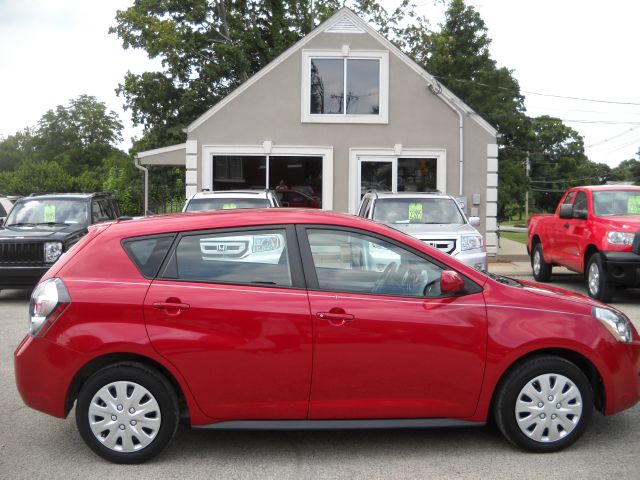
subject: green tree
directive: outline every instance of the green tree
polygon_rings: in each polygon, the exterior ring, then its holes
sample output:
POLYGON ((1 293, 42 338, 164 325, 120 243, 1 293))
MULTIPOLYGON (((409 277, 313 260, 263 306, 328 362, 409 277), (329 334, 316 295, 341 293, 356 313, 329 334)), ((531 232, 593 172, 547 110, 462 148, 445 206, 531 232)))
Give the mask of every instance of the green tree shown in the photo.
POLYGON ((588 160, 584 152, 584 144, 582 136, 575 130, 563 124, 561 120, 550 116, 541 116, 531 120, 534 139, 530 152, 531 166, 530 181, 536 208, 543 211, 552 211, 555 207, 566 189, 574 186, 600 184, 605 182, 610 173, 610 168, 604 164, 597 164, 588 160))
POLYGON ((58 163, 53 161, 46 161, 38 162, 31 160, 27 160, 22 162, 15 171, 7 172, 0 172, 0 184, 10 193, 21 195, 28 195, 32 193, 57 192, 62 192, 73 191, 74 182, 74 178, 66 172, 62 166, 58 163))
POLYGON ((94 97, 86 95, 82 95, 70 101, 68 106, 59 105, 54 109, 47 111, 40 119, 34 139, 34 159, 42 161, 55 161, 59 163, 72 175, 77 175, 87 168, 95 168, 106 158, 117 150, 116 145, 123 139, 121 134, 123 126, 115 112, 107 110, 106 105, 94 97))
MULTIPOLYGON (((0 172, 5 171, 11 171, 16 169, 22 161, 34 158, 34 140, 33 131, 27 128, 18 132, 14 135, 11 135, 6 138, 0 138, 0 172)), ((4 187, 0 187, 0 190, 4 190, 4 187)))
POLYGON ((640 184, 640 161, 633 159, 621 161, 619 165, 612 169, 610 177, 611 180, 622 181, 629 181, 637 183, 635 184, 640 184))

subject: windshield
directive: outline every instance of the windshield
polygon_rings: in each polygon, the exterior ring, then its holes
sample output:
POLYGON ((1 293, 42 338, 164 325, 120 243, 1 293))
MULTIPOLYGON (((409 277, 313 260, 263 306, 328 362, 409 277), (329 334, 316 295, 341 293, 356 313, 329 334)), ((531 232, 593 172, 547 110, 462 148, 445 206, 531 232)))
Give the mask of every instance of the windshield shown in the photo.
POLYGON ((186 210, 188 212, 229 209, 258 208, 263 208, 270 207, 269 201, 265 198, 200 198, 198 199, 192 199, 189 203, 186 210))
POLYGON ((447 198, 390 198, 388 199, 378 199, 375 204, 374 214, 373 219, 388 224, 401 224, 405 223, 418 224, 464 224, 465 220, 453 199, 447 198))
POLYGON ((593 192, 594 211, 597 216, 636 215, 640 215, 640 191, 636 190, 610 190, 608 191, 601 191, 593 192))
POLYGON ((32 200, 26 200, 17 202, 11 212, 6 222, 6 226, 24 226, 47 225, 56 225, 87 224, 87 202, 70 199, 36 199, 32 200))

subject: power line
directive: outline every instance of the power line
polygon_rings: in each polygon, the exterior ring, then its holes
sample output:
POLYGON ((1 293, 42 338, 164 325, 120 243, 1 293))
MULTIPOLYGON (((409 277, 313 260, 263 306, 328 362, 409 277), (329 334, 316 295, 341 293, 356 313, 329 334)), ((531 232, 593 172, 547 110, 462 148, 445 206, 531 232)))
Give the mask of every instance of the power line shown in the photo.
MULTIPOLYGON (((625 102, 596 99, 592 99, 579 97, 567 96, 523 90, 519 90, 519 92, 534 95, 557 98, 564 99, 601 103, 621 105, 640 106, 640 102, 625 102)), ((513 93, 515 89, 496 85, 491 85, 472 80, 452 78, 445 78, 437 76, 433 76, 442 81, 453 81, 467 83, 472 83, 473 85, 477 85, 495 89, 505 90, 513 93)))
POLYGON ((614 136, 592 144, 587 146, 584 147, 586 148, 591 148, 608 142, 623 136, 639 128, 640 128, 640 125, 639 125, 626 130, 625 131, 614 136))
POLYGON ((521 90, 521 92, 534 95, 549 97, 565 99, 593 102, 610 104, 625 105, 640 106, 640 103, 634 102, 624 102, 595 99, 583 98, 579 97, 565 96, 552 94, 548 94, 537 92, 521 90))

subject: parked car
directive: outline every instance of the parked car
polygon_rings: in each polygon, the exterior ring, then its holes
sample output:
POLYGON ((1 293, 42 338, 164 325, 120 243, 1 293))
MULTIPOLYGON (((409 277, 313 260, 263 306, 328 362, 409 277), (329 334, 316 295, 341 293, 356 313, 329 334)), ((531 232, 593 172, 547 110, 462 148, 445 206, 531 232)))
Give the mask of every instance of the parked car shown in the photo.
POLYGON ((270 208, 281 207, 280 201, 272 190, 264 189, 262 190, 245 190, 223 191, 204 191, 196 193, 187 200, 183 208, 183 212, 246 208, 270 208))
POLYGON ((47 270, 86 233, 88 225, 117 219, 120 214, 118 205, 114 196, 109 193, 67 193, 63 194, 32 195, 18 199, 0 229, 0 288, 16 288, 33 287, 47 270))
POLYGON ((611 301, 617 288, 640 287, 640 186, 588 186, 569 189, 563 196, 553 215, 533 215, 528 222, 528 246, 534 278, 539 282, 550 281, 553 266, 563 266, 573 271, 583 274, 589 296, 604 302, 611 301))
POLYGON ((3 223, 11 209, 16 198, 18 197, 9 197, 4 195, 0 195, 0 225, 3 223))
MULTIPOLYGON (((427 192, 392 193, 388 192, 369 192, 363 196, 358 211, 359 216, 377 221, 415 237, 435 248, 454 257, 467 265, 480 270, 487 270, 487 255, 483 238, 476 228, 480 223, 479 217, 467 218, 455 198, 447 194, 427 192)), ((379 269, 384 269, 387 261, 381 257, 379 264, 379 269)))
POLYGON ((518 447, 535 452, 557 451, 572 444, 584 433, 594 407, 607 416, 632 407, 640 398, 640 338, 623 312, 571 292, 489 275, 469 267, 418 240, 380 224, 333 212, 286 209, 266 209, 163 216, 97 225, 49 270, 31 296, 29 332, 13 354, 18 389, 27 406, 64 419, 75 404, 76 424, 85 443, 102 458, 121 463, 143 462, 160 452, 173 438, 180 418, 187 417, 194 429, 406 427, 482 425, 492 416, 503 434, 518 447), (253 238, 253 247, 240 256, 233 250, 218 247, 214 258, 202 251, 202 241, 220 245, 238 238, 253 238), (372 259, 376 250, 387 250, 395 260, 379 273, 372 259), (278 248, 280 256, 261 256, 278 248))
POLYGON ((320 208, 321 206, 318 198, 314 198, 306 194, 296 190, 283 188, 276 188, 276 194, 280 201, 283 207, 300 208, 320 208))

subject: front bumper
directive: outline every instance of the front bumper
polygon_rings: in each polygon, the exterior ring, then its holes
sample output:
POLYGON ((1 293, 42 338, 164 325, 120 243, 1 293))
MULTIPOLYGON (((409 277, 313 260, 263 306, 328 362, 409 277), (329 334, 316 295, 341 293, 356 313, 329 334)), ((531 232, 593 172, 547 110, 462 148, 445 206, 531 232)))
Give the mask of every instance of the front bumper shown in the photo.
POLYGON ((611 415, 632 407, 640 401, 640 341, 637 337, 631 344, 616 344, 610 347, 616 351, 611 351, 611 356, 606 353, 602 356, 606 361, 609 374, 605 380, 606 389, 605 402, 605 415, 611 415))
POLYGON ((461 252, 457 254, 452 255, 452 257, 470 267, 479 270, 487 270, 487 255, 486 251, 474 251, 470 252, 461 252))
POLYGON ((606 281, 612 284, 630 287, 640 287, 640 255, 632 252, 621 252, 603 251, 602 254, 604 261, 604 266, 606 273, 606 281))
POLYGON ((0 288, 17 288, 32 287, 36 285, 40 279, 49 269, 51 265, 46 266, 0 266, 0 288))

